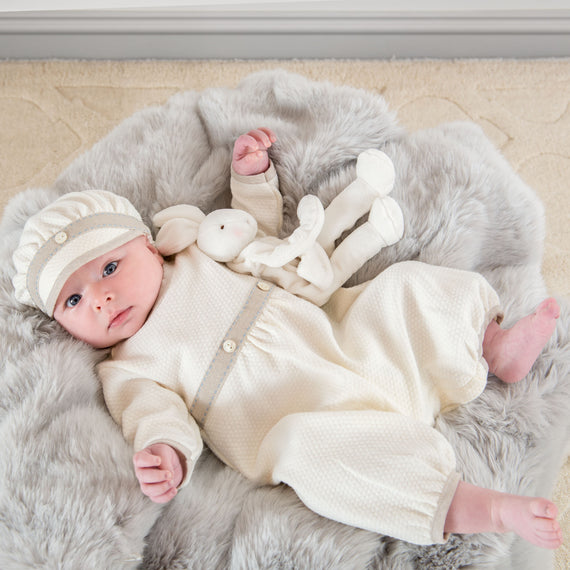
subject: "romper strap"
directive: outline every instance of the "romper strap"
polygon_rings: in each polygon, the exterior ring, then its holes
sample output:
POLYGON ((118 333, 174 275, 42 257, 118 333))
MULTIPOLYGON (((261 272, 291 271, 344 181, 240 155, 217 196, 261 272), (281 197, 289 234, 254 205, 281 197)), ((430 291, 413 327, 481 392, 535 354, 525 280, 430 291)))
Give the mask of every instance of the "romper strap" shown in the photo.
POLYGON ((264 281, 258 281, 252 289, 244 305, 225 335, 223 340, 201 382, 193 402, 190 408, 190 412, 198 424, 200 428, 204 427, 209 412, 232 369, 236 361, 247 334, 256 321, 275 286, 264 281))

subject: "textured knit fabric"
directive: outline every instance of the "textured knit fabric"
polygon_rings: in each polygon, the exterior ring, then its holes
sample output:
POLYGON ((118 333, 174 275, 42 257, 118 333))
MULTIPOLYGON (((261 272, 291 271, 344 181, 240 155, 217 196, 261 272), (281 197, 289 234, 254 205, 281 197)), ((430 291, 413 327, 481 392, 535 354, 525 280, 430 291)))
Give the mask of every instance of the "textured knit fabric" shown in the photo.
POLYGON ((242 209, 252 214, 258 223, 258 229, 261 234, 276 236, 280 233, 282 226, 283 199, 278 189, 278 177, 274 166, 272 162, 266 172, 251 176, 238 175, 232 168, 231 182, 232 198, 232 207, 236 209, 242 209))
MULTIPOLYGON (((339 290, 322 309, 275 286, 241 338, 228 338, 228 333, 258 284, 255 278, 233 272, 204 255, 196 246, 191 246, 166 265, 162 291, 146 324, 135 336, 114 348, 111 359, 100 364, 99 370, 109 410, 137 451, 157 441, 171 444, 186 455, 188 466, 187 482, 205 441, 224 462, 257 482, 275 484, 283 482, 293 487, 309 509, 341 522, 421 544, 443 542, 443 524, 459 479, 451 446, 432 424, 441 411, 476 398, 486 385, 487 367, 482 357, 482 339, 489 322, 499 314, 498 297, 487 282, 477 274, 412 262, 396 264, 362 287, 339 290), (189 412, 217 354, 229 343, 230 349, 238 347, 200 430, 189 412)), ((256 185, 257 194, 266 185, 256 185)))

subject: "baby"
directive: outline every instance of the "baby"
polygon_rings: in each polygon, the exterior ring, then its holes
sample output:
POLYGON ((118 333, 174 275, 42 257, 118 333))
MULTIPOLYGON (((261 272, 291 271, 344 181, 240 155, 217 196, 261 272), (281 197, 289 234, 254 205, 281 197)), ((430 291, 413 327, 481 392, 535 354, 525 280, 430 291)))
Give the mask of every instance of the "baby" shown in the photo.
MULTIPOLYGON (((460 480, 451 444, 433 427, 436 415, 476 398, 484 389, 489 371, 509 384, 523 379, 553 332, 560 311, 554 299, 544 300, 534 313, 503 330, 498 296, 480 274, 412 262, 397 263, 363 286, 340 288, 322 308, 252 276, 233 272, 192 245, 170 258, 162 258, 139 214, 125 198, 101 190, 66 194, 28 220, 14 258, 16 298, 53 316, 70 334, 97 348, 113 347, 109 358, 98 366, 107 406, 135 451, 133 465, 143 493, 159 504, 171 500, 190 479, 204 440, 223 462, 262 484, 288 483, 307 506, 324 517, 419 544, 445 542, 447 533, 514 532, 539 547, 555 549, 563 542, 555 505, 550 500, 505 494, 460 480)), ((232 163, 232 204, 251 213, 269 236, 279 234, 282 206, 276 174, 267 152, 277 138, 269 129, 256 129, 236 139, 232 163)))

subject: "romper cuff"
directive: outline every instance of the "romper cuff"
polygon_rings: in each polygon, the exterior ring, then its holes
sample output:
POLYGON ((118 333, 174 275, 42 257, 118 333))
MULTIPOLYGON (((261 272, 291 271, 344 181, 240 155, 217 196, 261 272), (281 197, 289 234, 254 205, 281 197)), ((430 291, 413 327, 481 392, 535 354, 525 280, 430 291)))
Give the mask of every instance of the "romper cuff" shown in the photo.
POLYGON ((243 184, 260 184, 270 182, 277 177, 276 170, 272 161, 271 160, 269 166, 267 170, 261 173, 254 175, 241 175, 235 172, 232 166, 231 168, 231 176, 237 181, 243 184))
POLYGON ((188 458, 187 456, 184 468, 184 474, 183 478, 181 482, 176 489, 180 489, 188 485, 194 470, 198 461, 198 458, 194 459, 195 458, 188 458))
POLYGON ((158 443, 166 444, 173 448, 178 454, 182 461, 184 473, 182 481, 177 488, 179 489, 185 487, 189 482, 195 467, 202 452, 202 444, 201 439, 197 445, 191 448, 176 441, 163 438, 157 438, 155 441, 151 440, 145 444, 143 448, 149 447, 151 445, 158 443))
POLYGON ((448 512, 459 483, 461 479, 461 475, 456 472, 452 472, 448 478, 443 488, 437 508, 435 513, 432 530, 432 540, 434 544, 441 543, 445 543, 449 537, 449 533, 444 533, 444 527, 448 512))

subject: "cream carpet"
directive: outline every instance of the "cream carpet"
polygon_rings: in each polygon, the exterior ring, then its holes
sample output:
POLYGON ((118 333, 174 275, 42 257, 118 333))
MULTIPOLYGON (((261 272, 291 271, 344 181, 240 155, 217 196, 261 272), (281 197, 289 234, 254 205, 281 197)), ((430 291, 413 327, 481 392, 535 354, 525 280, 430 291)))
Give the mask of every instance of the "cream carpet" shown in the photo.
MULTIPOLYGON (((543 268, 546 283, 551 293, 570 297, 570 162, 570 59, 559 60, 525 61, 497 60, 483 61, 219 61, 63 62, 0 62, 0 210, 15 193, 29 187, 48 186, 71 161, 89 148, 125 118, 145 106, 163 103, 169 96, 180 90, 199 90, 214 86, 234 86, 249 72, 276 67, 303 74, 312 79, 356 86, 382 94, 406 128, 416 130, 452 120, 469 120, 478 123, 519 174, 539 195, 546 207, 547 230, 543 268)), ((570 569, 570 463, 569 459, 561 469, 554 497, 560 509, 566 544, 557 551, 555 569, 570 569)))

